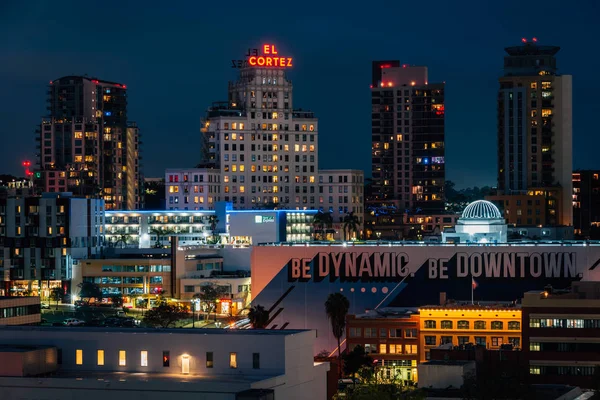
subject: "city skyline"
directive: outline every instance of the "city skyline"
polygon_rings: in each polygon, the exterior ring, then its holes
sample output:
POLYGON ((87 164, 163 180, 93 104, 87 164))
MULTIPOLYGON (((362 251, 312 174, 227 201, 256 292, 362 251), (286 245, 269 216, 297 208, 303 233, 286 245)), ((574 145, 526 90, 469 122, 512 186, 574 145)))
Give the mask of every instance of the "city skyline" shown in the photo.
MULTIPOLYGON (((162 176, 166 168, 192 167, 200 161, 200 118, 215 99, 226 99, 223 82, 235 79, 235 70, 231 70, 231 59, 243 58, 248 48, 272 41, 295 60, 289 76, 298 84, 296 94, 298 106, 311 108, 320 119, 321 168, 359 168, 370 175, 370 139, 369 90, 371 62, 378 59, 398 59, 403 63, 429 66, 432 82, 447 82, 447 178, 461 187, 496 184, 496 97, 505 47, 520 44, 520 37, 537 37, 541 44, 561 46, 559 73, 573 75, 574 109, 574 168, 594 168, 594 150, 600 140, 587 133, 593 128, 593 111, 599 100, 577 95, 594 90, 598 83, 583 80, 597 56, 586 54, 586 62, 579 56, 594 36, 589 34, 595 4, 589 1, 587 10, 561 9, 565 34, 558 35, 547 22, 559 16, 552 6, 536 11, 536 7, 510 2, 501 10, 482 4, 479 14, 485 16, 472 22, 467 14, 440 4, 435 11, 451 17, 416 39, 406 41, 419 26, 418 20, 386 25, 386 16, 375 22, 365 21, 358 11, 331 14, 331 6, 320 7, 321 14, 308 16, 283 6, 282 12, 294 12, 297 18, 291 24, 260 27, 242 39, 229 28, 261 11, 256 8, 228 16, 230 23, 220 26, 205 15, 224 11, 217 6, 154 10, 138 10, 132 5, 120 5, 124 14, 133 14, 128 25, 98 34, 81 30, 82 16, 89 10, 81 5, 66 8, 60 15, 74 23, 56 26, 44 16, 52 10, 41 2, 35 7, 7 6, 1 18, 3 36, 9 38, 0 68, 0 76, 7 81, 7 95, 0 101, 3 138, 13 137, 10 145, 0 149, 0 172, 22 175, 21 160, 35 160, 34 128, 45 113, 45 87, 49 81, 73 73, 126 83, 129 90, 130 119, 137 121, 144 136, 145 176, 162 176), (178 140, 169 144, 169 152, 160 136, 166 134, 178 140), (335 96, 322 96, 323 90, 336 92, 335 96), (160 17, 163 22, 158 29, 152 25, 160 17), (481 33, 495 28, 499 33, 487 35, 481 33), (339 140, 345 131, 349 139, 339 140), (70 41, 59 41, 60 37, 69 37, 70 41), (526 15, 538 15, 532 21, 526 15), (75 38, 68 33, 80 32, 75 38), (438 40, 442 31, 445 40, 438 40)), ((112 6, 94 11, 98 17, 107 17, 112 6)), ((396 11, 419 13, 408 6, 396 11)))

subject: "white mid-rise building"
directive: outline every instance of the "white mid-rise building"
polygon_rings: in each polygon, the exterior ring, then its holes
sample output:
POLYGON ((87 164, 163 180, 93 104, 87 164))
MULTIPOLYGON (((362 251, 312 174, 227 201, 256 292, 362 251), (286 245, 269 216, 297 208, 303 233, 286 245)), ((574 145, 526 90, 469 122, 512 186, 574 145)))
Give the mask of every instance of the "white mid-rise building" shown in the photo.
POLYGON ((317 182, 318 178, 318 121, 312 112, 294 107, 292 82, 287 79, 284 68, 276 67, 250 67, 241 69, 237 81, 229 83, 228 102, 214 103, 208 111, 202 126, 205 160, 221 171, 223 200, 232 202, 236 209, 257 208, 274 204, 290 209, 316 209, 318 204, 317 182))
POLYGON ((0 391, 3 400, 51 398, 56 399, 67 399, 78 393, 91 400, 101 399, 126 400, 142 398, 152 400, 173 397, 179 399, 305 399, 309 397, 324 400, 327 396, 327 373, 330 363, 315 363, 312 358, 316 332, 307 330, 235 330, 213 329, 151 329, 85 328, 71 329, 47 327, 2 327, 0 331, 0 364, 2 368, 0 380, 0 391))

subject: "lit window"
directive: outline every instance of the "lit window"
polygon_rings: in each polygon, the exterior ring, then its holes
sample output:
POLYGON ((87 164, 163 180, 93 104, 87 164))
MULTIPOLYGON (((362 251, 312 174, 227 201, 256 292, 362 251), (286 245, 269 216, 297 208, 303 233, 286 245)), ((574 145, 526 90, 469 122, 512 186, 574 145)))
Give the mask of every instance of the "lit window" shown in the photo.
POLYGON ((530 351, 539 351, 541 350, 541 346, 539 342, 530 342, 530 351))
POLYGON ((387 345, 385 344, 380 344, 379 347, 379 353, 382 354, 386 354, 387 352, 387 345))
POLYGON ((140 356, 141 354, 141 358, 140 365, 143 366, 148 366, 148 352, 146 351, 141 351, 140 356))
POLYGON ((405 354, 417 354, 417 345, 405 345, 405 354))
POLYGON ((119 366, 126 366, 126 351, 124 350, 120 350, 119 353, 119 366))
POLYGON ((77 349, 76 352, 76 365, 82 365, 83 363, 83 352, 81 349, 77 349))
POLYGON ((97 350, 97 365, 99 366, 103 366, 104 364, 104 350, 97 350))
POLYGON ((237 368, 237 353, 233 352, 231 352, 230 355, 230 368, 234 368, 233 369, 237 368))

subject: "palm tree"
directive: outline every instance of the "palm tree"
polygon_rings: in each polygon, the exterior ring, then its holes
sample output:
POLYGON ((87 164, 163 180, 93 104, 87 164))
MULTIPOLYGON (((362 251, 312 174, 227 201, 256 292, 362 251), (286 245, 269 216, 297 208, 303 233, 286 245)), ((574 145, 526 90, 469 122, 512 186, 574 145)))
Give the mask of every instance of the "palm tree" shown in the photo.
POLYGON ((265 329, 269 321, 269 311, 264 308, 262 305, 257 305, 250 308, 248 315, 248 317, 254 329, 265 329))
POLYGON ((341 379, 341 338, 345 332, 346 319, 349 309, 349 301, 342 293, 331 293, 328 297, 325 303, 325 310, 332 327, 332 332, 338 343, 338 367, 339 365, 338 375, 341 379))
POLYGON ((350 212, 343 218, 342 223, 343 221, 344 240, 350 240, 352 233, 353 232, 358 232, 359 218, 352 213, 354 212, 350 212))
POLYGON ((168 236, 175 233, 175 230, 170 228, 150 228, 148 232, 156 236, 156 240, 155 247, 158 248, 162 247, 161 240, 162 237, 168 236))
POLYGON ((215 215, 210 215, 208 219, 208 220, 213 238, 213 239, 217 237, 217 226, 219 222, 219 220, 217 216, 215 215))
POLYGON ((121 234, 118 239, 114 242, 114 246, 117 247, 118 243, 122 243, 123 247, 132 239, 131 235, 125 234, 121 234))

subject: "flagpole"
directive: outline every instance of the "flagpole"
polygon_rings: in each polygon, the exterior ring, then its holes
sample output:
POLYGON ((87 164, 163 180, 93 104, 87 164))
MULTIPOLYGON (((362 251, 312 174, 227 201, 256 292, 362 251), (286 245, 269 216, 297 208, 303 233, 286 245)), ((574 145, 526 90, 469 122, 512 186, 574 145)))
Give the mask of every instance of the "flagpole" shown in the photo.
POLYGON ((474 305, 474 280, 472 275, 471 279, 472 277, 471 288, 471 297, 472 305, 474 305))

